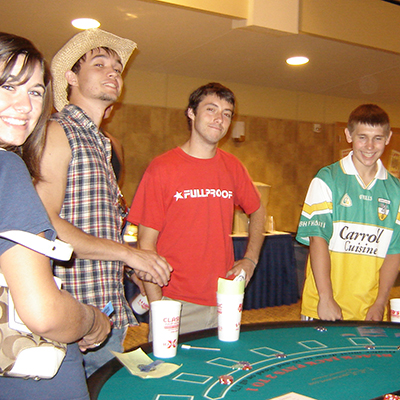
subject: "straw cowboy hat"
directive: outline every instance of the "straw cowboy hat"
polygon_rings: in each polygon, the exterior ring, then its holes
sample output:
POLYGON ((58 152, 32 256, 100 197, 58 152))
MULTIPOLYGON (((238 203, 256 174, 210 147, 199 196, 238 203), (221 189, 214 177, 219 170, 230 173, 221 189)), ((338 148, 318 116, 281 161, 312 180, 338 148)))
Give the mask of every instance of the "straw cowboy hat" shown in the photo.
POLYGON ((68 102, 67 97, 67 81, 65 77, 66 71, 70 70, 77 61, 85 54, 91 50, 100 47, 106 47, 115 51, 121 59, 123 68, 124 68, 130 56, 137 46, 136 43, 128 39, 121 38, 108 32, 98 29, 88 29, 73 36, 57 53, 52 59, 51 70, 53 77, 54 101, 54 106, 60 112, 68 102))

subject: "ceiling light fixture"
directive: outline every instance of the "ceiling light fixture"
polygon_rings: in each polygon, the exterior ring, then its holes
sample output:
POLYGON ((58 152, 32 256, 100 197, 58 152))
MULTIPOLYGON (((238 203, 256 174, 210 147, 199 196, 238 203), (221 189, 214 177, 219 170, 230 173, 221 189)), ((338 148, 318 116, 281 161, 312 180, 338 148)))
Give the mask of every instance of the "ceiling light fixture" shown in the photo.
POLYGON ((135 14, 129 13, 127 13, 125 14, 127 18, 132 19, 136 19, 139 17, 135 14))
POLYGON ((298 57, 291 57, 286 60, 286 63, 290 65, 303 65, 309 62, 309 59, 306 57, 300 56, 296 56, 298 57))
POLYGON ((71 23, 75 28, 85 30, 83 29, 97 28, 101 25, 100 24, 97 20, 89 18, 80 18, 73 20, 71 23))

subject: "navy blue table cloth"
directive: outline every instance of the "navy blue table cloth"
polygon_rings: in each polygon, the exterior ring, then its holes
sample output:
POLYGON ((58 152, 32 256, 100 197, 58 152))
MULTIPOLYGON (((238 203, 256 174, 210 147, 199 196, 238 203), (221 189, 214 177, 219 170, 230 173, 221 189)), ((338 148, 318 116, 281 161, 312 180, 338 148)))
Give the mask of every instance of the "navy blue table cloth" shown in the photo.
MULTIPOLYGON (((297 302, 299 298, 299 291, 298 287, 294 245, 292 236, 289 234, 266 234, 257 267, 253 276, 245 291, 244 302, 243 308, 246 310, 293 304, 297 302)), ((235 260, 242 258, 246 249, 247 237, 243 236, 234 236, 233 241, 235 260)), ((130 301, 139 293, 138 288, 129 280, 125 280, 125 287, 126 297, 130 301)), ((148 313, 140 316, 136 316, 139 322, 148 322, 148 313)))
MULTIPOLYGON (((246 310, 285 305, 289 305, 297 302, 299 297, 293 237, 289 234, 268 234, 266 235, 255 272, 245 291, 244 302, 243 308, 246 310)), ((245 252, 247 241, 247 237, 241 236, 234 236, 233 239, 235 260, 241 259, 245 252)))

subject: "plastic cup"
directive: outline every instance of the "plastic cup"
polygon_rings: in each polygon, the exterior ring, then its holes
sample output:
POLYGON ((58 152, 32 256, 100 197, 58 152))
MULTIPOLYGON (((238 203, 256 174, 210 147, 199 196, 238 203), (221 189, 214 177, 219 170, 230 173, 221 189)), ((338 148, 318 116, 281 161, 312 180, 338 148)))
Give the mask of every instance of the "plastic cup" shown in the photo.
POLYGON ((175 356, 177 351, 180 321, 181 303, 173 300, 160 300, 152 302, 150 305, 151 309, 152 334, 153 338, 153 353, 156 358, 171 358, 175 356))
POLYGON ((267 227, 267 232, 274 232, 275 228, 274 227, 274 218, 271 214, 269 217, 268 215, 267 221, 267 225, 266 223, 267 227))
POLYGON ((148 311, 149 311, 150 307, 148 301, 147 296, 143 295, 140 293, 132 300, 131 305, 131 307, 136 314, 141 315, 142 315, 148 311))
POLYGON ((222 341, 231 342, 239 340, 240 332, 241 319, 243 304, 243 300, 244 294, 225 294, 217 293, 218 324, 218 339, 222 341))
POLYGON ((393 322, 400 323, 400 298, 394 298, 390 300, 390 311, 391 321, 393 322))

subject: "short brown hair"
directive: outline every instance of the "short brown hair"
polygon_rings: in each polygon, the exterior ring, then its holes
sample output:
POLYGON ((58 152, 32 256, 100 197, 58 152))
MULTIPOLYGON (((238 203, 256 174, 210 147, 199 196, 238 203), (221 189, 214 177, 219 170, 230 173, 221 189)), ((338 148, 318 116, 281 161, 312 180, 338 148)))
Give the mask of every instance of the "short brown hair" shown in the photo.
POLYGON ((189 102, 185 112, 188 121, 189 131, 192 126, 192 121, 188 114, 189 109, 193 110, 194 115, 196 115, 198 106, 201 101, 208 95, 213 95, 214 93, 217 97, 226 101, 233 106, 233 110, 235 107, 235 97, 233 92, 228 88, 219 83, 213 82, 207 84, 200 87, 190 94, 189 102))
POLYGON ((375 127, 379 126, 383 128, 385 134, 388 135, 391 129, 389 117, 387 113, 380 107, 374 104, 364 104, 359 106, 351 112, 348 120, 347 127, 351 135, 351 133, 356 129, 356 125, 361 124, 369 125, 375 127))

